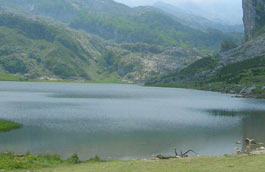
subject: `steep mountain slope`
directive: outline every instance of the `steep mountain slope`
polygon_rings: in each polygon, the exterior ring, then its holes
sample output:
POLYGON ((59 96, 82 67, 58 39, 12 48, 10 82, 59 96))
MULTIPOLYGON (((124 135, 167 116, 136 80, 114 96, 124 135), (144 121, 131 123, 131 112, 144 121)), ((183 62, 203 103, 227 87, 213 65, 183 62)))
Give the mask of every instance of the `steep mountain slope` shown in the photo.
POLYGON ((117 80, 125 80, 131 82, 141 82, 156 75, 164 75, 179 68, 182 68, 201 57, 201 53, 196 50, 161 46, 146 44, 123 44, 119 45, 114 43, 108 42, 96 36, 90 35, 84 32, 77 31, 67 28, 65 25, 52 22, 47 23, 46 21, 36 18, 29 18, 19 15, 15 15, 11 13, 0 12, 0 72, 5 72, 23 75, 28 78, 53 79, 92 80, 100 80, 110 78, 117 80))
POLYGON ((31 78, 43 77, 43 76, 60 78, 65 79, 73 79, 77 78, 92 79, 96 71, 89 71, 93 65, 95 58, 99 58, 99 51, 91 46, 91 41, 98 41, 92 37, 82 38, 82 37, 87 35, 81 35, 77 33, 51 25, 42 22, 37 20, 33 20, 11 14, 0 13, 0 33, 1 37, 0 44, 0 62, 2 71, 5 71, 11 73, 17 73, 24 74, 31 78), (88 45, 84 47, 84 43, 82 39, 84 39, 88 45))
POLYGON ((265 48, 265 35, 264 31, 265 19, 264 13, 265 15, 264 1, 248 0, 243 0, 244 12, 245 38, 246 41, 241 45, 233 49, 220 53, 214 57, 207 57, 197 61, 185 68, 171 75, 156 79, 158 80, 149 81, 149 84, 165 86, 188 87, 202 89, 219 91, 242 94, 245 96, 265 98, 265 48))
POLYGON ((115 2, 111 0, 104 0, 100 1, 96 0, 87 0, 83 1, 79 0, 9 0, 11 1, 0 0, 0 4, 8 10, 24 11, 25 14, 28 13, 32 15, 36 15, 50 17, 56 20, 69 24, 73 28, 78 29, 82 29, 90 33, 96 34, 107 40, 113 40, 119 43, 123 42, 134 43, 146 43, 167 46, 196 47, 200 49, 215 50, 219 48, 221 42, 225 40, 240 42, 241 36, 239 35, 223 33, 216 30, 211 30, 204 32, 183 25, 175 18, 153 8, 130 8, 124 5, 115 2))
POLYGON ((117 3, 115 3, 111 0, 99 0, 101 1, 95 0, 10 0, 8 1, 4 0, 0 0, 0 5, 5 7, 5 8, 14 11, 20 10, 25 13, 29 13, 32 15, 47 16, 63 22, 69 23, 73 18, 77 17, 80 13, 84 12, 95 13, 104 13, 110 15, 122 15, 120 14, 128 15, 132 9, 124 5, 117 3))
POLYGON ((243 0, 244 18, 245 33, 245 37, 246 41, 250 40, 254 37, 265 32, 265 1, 263 0, 243 0))

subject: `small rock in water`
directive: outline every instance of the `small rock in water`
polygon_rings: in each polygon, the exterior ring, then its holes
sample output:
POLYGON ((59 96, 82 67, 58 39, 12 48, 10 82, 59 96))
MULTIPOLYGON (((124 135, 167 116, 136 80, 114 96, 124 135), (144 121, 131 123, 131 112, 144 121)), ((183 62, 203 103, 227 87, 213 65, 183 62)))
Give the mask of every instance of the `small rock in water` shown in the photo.
POLYGON ((265 150, 265 147, 261 147, 258 149, 262 150, 265 150))
POLYGON ((234 147, 234 150, 236 150, 240 148, 234 147))
POLYGON ((246 138, 245 141, 246 145, 253 145, 257 144, 255 140, 253 139, 246 138))
POLYGON ((238 144, 242 144, 241 143, 240 141, 238 141, 234 143, 238 144))
POLYGON ((251 94, 252 94, 253 91, 257 89, 257 87, 255 86, 253 86, 249 88, 246 87, 244 88, 240 91, 240 94, 248 94, 246 95, 251 94))

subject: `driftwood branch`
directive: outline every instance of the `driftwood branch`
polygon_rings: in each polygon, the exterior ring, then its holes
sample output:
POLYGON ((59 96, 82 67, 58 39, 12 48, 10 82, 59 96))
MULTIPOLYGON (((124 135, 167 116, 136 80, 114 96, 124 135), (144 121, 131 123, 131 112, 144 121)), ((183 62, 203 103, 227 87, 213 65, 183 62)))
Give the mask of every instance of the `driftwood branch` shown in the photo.
POLYGON ((192 152, 196 154, 197 156, 197 153, 192 150, 188 150, 185 152, 183 154, 182 150, 179 155, 176 149, 175 150, 175 156, 169 156, 159 155, 155 156, 156 158, 161 159, 166 159, 179 158, 183 158, 188 157, 188 153, 192 152))
POLYGON ((183 157, 187 157, 189 155, 186 155, 190 152, 193 152, 194 154, 198 154, 192 150, 189 150, 183 153, 181 151, 181 155, 179 156, 183 157))

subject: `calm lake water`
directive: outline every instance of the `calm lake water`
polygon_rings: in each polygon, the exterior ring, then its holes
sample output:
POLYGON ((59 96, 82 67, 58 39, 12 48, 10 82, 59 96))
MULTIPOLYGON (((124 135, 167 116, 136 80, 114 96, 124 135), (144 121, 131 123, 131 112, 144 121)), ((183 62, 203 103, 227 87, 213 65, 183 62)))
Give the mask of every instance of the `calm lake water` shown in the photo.
POLYGON ((24 128, 5 133, 0 133, 0 151, 10 151, 24 153, 29 152, 34 154, 51 153, 61 154, 64 158, 76 153, 84 160, 97 155, 105 159, 129 159, 152 158, 152 155, 161 154, 174 155, 174 148, 180 151, 192 149, 201 155, 209 155, 214 156, 234 153, 235 141, 242 141, 245 137, 254 138, 259 142, 265 142, 265 101, 263 100, 233 98, 229 95, 217 93, 184 89, 164 88, 154 88, 131 85, 88 84, 44 83, 0 82, 0 119, 12 120, 23 124, 24 128))

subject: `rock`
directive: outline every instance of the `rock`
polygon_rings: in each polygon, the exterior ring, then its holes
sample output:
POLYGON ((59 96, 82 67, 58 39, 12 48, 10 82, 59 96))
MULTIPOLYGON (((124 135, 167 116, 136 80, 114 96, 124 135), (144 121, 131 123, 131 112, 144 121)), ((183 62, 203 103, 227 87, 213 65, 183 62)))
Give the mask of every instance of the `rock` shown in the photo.
POLYGON ((234 149, 237 154, 241 153, 240 149, 236 147, 234 149))
POLYGON ((245 93, 246 89, 247 88, 244 88, 240 91, 239 95, 240 93, 241 95, 245 93))
POLYGON ((252 151, 248 154, 251 155, 264 155, 265 154, 265 150, 254 150, 256 151, 252 151))
POLYGON ((260 147, 259 150, 265 150, 265 147, 260 147))
POLYGON ((234 90, 230 90, 229 93, 231 94, 235 94, 238 93, 234 90))
POLYGON ((261 88, 263 89, 261 90, 265 90, 265 86, 261 88))
POLYGON ((255 90, 258 88, 255 86, 248 88, 246 94, 250 94, 255 90))
POLYGON ((254 36, 255 31, 259 30, 264 24, 264 15, 263 15, 265 11, 265 1, 263 0, 243 0, 243 6, 244 16, 243 18, 245 30, 245 37, 246 41, 247 41, 251 40, 254 36))
POLYGON ((255 89, 256 91, 257 87, 255 86, 253 86, 249 88, 243 88, 240 92, 240 94, 248 94, 246 95, 251 94, 252 94, 255 89))
POLYGON ((240 141, 238 141, 234 143, 238 144, 242 144, 241 143, 240 141))
POLYGON ((257 144, 255 140, 253 139, 246 138, 245 141, 246 145, 253 145, 257 144))

